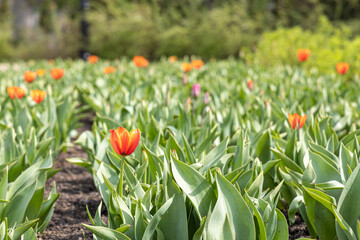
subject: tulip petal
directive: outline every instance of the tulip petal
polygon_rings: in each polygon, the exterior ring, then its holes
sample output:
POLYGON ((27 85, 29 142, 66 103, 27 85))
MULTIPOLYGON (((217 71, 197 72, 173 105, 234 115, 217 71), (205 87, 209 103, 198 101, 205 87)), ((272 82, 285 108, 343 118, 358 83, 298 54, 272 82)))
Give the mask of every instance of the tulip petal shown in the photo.
POLYGON ((128 155, 132 154, 135 150, 138 145, 138 144, 140 140, 140 135, 141 137, 140 130, 138 129, 133 129, 130 133, 129 147, 126 153, 128 155))
POLYGON ((111 144, 116 153, 120 155, 123 153, 122 150, 122 146, 119 135, 118 135, 117 131, 116 131, 112 129, 110 131, 111 135, 110 138, 111 144))
POLYGON ((299 129, 301 129, 306 121, 307 117, 307 115, 303 115, 305 116, 301 117, 300 122, 299 129))

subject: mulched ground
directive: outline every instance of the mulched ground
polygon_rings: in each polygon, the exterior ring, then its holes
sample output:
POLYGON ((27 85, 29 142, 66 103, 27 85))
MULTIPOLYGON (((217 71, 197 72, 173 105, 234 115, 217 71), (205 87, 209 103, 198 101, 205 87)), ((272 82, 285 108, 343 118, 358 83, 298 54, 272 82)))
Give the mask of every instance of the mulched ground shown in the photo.
POLYGON ((290 240, 294 240, 300 238, 311 238, 310 234, 307 229, 305 222, 302 219, 299 213, 296 213, 295 218, 295 222, 291 226, 288 217, 288 215, 286 211, 282 211, 282 212, 285 216, 287 220, 289 228, 289 238, 290 240))
MULTIPOLYGON (((66 153, 60 153, 54 162, 54 168, 61 168, 62 170, 50 179, 46 188, 46 192, 49 192, 54 181, 56 182, 57 190, 60 194, 60 196, 55 205, 54 213, 50 222, 44 234, 39 234, 38 239, 47 240, 63 239, 64 240, 73 240, 84 239, 84 234, 87 239, 92 239, 92 233, 81 225, 83 223, 91 224, 88 217, 86 209, 86 204, 88 207, 93 217, 98 206, 101 201, 101 197, 95 188, 91 174, 83 168, 74 165, 67 162, 66 158, 78 157, 87 158, 87 153, 80 148, 82 147, 75 145, 72 147, 68 148, 66 153)), ((93 116, 90 116, 82 120, 83 126, 78 129, 79 135, 86 130, 91 130, 93 116)))
MULTIPOLYGON (((83 168, 67 163, 66 158, 78 157, 87 158, 87 153, 78 146, 74 144, 74 146, 67 149, 67 153, 60 153, 54 163, 54 167, 63 169, 49 180, 46 189, 46 195, 50 192, 54 180, 57 186, 57 191, 61 194, 55 205, 54 213, 50 222, 46 230, 43 234, 39 234, 38 240, 55 240, 59 239, 66 240, 75 240, 84 239, 84 235, 87 240, 92 238, 92 233, 82 226, 81 223, 91 224, 86 211, 86 205, 87 205, 93 217, 97 208, 101 201, 101 197, 95 188, 91 174, 83 168)), ((293 225, 289 225, 289 239, 291 240, 303 237, 311 238, 305 224, 298 213, 293 225)), ((78 129, 79 135, 86 130, 91 130, 91 126, 93 121, 93 114, 81 120, 83 126, 78 129)), ((106 211, 103 203, 103 210, 102 215, 106 223, 106 211)), ((287 212, 283 211, 284 215, 288 220, 287 212)))

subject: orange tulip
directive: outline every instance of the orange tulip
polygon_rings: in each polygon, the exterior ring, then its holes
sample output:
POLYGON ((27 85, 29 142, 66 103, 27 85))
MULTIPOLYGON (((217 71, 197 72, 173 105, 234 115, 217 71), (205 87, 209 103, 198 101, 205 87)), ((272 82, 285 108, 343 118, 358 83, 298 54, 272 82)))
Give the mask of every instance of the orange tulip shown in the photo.
POLYGON ((51 70, 51 75, 53 79, 57 80, 63 77, 64 73, 65 73, 64 69, 54 68, 52 69, 51 70))
POLYGON ((38 69, 37 71, 37 75, 40 77, 44 76, 46 72, 45 71, 44 69, 38 69))
POLYGON ((25 95, 25 90, 21 87, 16 87, 16 95, 18 99, 20 99, 24 97, 25 95))
POLYGON ((181 67, 184 72, 190 72, 192 69, 192 64, 188 63, 183 63, 182 62, 181 67))
POLYGON ((25 90, 21 87, 9 87, 8 86, 7 91, 11 99, 15 99, 15 97, 19 98, 20 100, 25 94, 25 90))
POLYGON ((307 117, 307 115, 301 116, 299 114, 295 113, 296 114, 289 114, 288 116, 288 120, 291 127, 293 129, 298 128, 296 129, 301 129, 306 121, 307 117))
POLYGON ((177 62, 178 58, 175 56, 170 56, 169 59, 169 61, 173 63, 177 62))
POLYGON ((311 51, 308 49, 298 49, 297 51, 297 55, 300 62, 303 62, 307 60, 310 55, 311 51))
POLYGON ((41 103, 43 100, 46 94, 47 93, 43 90, 39 91, 41 90, 32 90, 31 93, 32 98, 34 102, 39 103, 41 103))
POLYGON ((104 73, 107 74, 113 73, 117 70, 115 69, 117 68, 110 66, 104 68, 104 73))
POLYGON ((31 83, 35 80, 36 76, 36 72, 30 71, 26 71, 24 74, 24 79, 27 83, 31 83))
POLYGON ((204 64, 205 63, 201 60, 193 60, 191 63, 193 68, 198 69, 202 68, 202 67, 204 64))
POLYGON ((349 69, 349 63, 337 63, 336 68, 338 73, 341 74, 345 74, 349 69))
POLYGON ((133 57, 133 61, 135 65, 135 66, 144 68, 148 66, 149 63, 147 59, 142 56, 135 56, 133 57))
POLYGON ((97 60, 99 59, 98 56, 94 55, 90 55, 87 59, 87 60, 89 63, 93 63, 93 64, 99 61, 97 60))
POLYGON ((250 91, 252 91, 254 87, 254 84, 252 80, 250 78, 247 82, 247 86, 250 91))
POLYGON ((111 144, 116 153, 124 156, 132 154, 135 150, 140 140, 140 130, 138 129, 134 129, 129 133, 125 128, 121 127, 120 127, 115 130, 113 129, 110 130, 111 135, 110 138, 111 144))

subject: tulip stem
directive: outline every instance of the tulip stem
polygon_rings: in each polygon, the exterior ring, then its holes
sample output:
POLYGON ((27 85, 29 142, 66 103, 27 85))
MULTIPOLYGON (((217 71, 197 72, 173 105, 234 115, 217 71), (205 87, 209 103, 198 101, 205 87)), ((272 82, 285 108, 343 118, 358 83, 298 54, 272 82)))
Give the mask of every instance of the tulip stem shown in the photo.
POLYGON ((125 157, 122 156, 121 159, 121 169, 120 174, 119 185, 118 185, 119 187, 118 192, 119 190, 119 194, 122 199, 123 195, 123 175, 124 175, 123 173, 124 171, 125 157))

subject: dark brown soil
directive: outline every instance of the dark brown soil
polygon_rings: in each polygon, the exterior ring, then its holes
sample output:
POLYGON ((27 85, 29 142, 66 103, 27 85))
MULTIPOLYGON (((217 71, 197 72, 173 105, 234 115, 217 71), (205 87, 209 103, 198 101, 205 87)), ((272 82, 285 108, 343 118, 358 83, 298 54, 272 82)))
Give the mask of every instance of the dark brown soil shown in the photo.
POLYGON ((288 217, 287 211, 282 211, 282 212, 285 216, 287 220, 289 228, 289 238, 290 240, 294 240, 300 238, 311 238, 310 234, 307 229, 305 222, 302 219, 299 213, 296 213, 295 217, 295 221, 294 224, 290 225, 290 223, 288 217))
MULTIPOLYGON (((73 147, 69 147, 65 153, 60 153, 54 162, 54 168, 61 168, 62 170, 50 179, 46 187, 47 194, 51 189, 53 182, 56 182, 57 190, 60 194, 60 196, 55 205, 55 209, 51 220, 46 230, 43 234, 39 234, 38 239, 49 240, 61 239, 72 240, 84 239, 84 234, 87 239, 92 239, 92 233, 81 225, 83 223, 91 224, 87 215, 86 206, 87 205, 93 217, 97 208, 101 201, 101 197, 95 188, 91 174, 85 169, 66 162, 66 158, 71 158, 76 157, 87 158, 87 153, 81 149, 81 147, 74 145, 73 147)), ((83 126, 78 129, 79 135, 86 130, 91 130, 93 116, 89 115, 88 117, 82 120, 83 126)))

